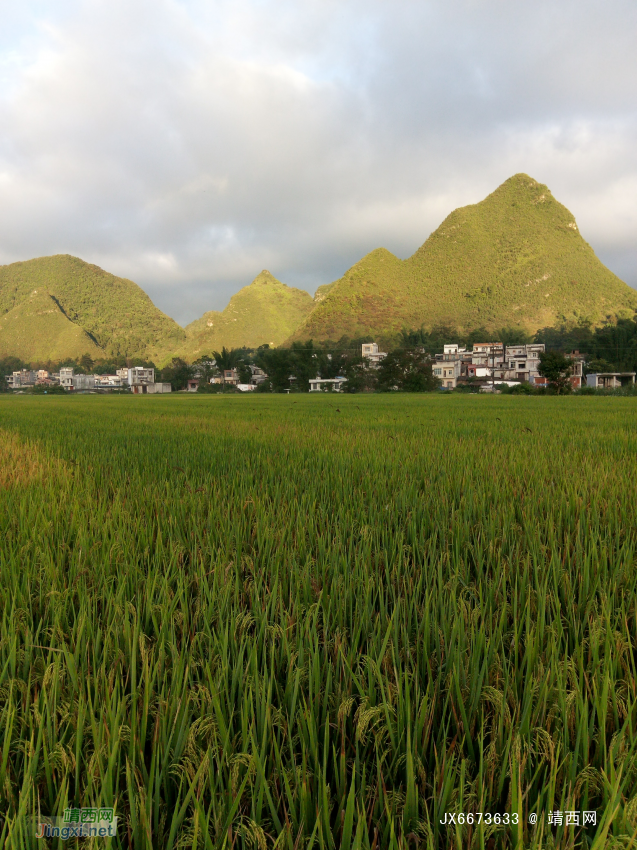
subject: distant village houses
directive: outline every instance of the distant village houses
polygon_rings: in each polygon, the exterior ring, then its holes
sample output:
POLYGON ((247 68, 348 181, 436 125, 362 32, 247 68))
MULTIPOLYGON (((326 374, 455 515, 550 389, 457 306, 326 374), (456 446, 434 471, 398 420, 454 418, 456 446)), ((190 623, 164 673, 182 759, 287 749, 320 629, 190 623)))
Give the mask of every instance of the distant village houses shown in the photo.
MULTIPOLYGON (((500 342, 475 343, 470 351, 455 344, 443 345, 443 353, 435 355, 432 368, 434 376, 440 380, 443 389, 453 389, 460 384, 470 383, 478 386, 482 390, 488 392, 499 386, 514 386, 521 383, 527 383, 538 386, 546 385, 548 380, 539 374, 540 364, 540 354, 546 350, 544 344, 523 344, 506 346, 500 342)), ((572 364, 572 372, 569 380, 573 388, 578 390, 582 385, 584 358, 577 352, 572 352, 568 357, 572 364)))
POLYGON ((30 370, 14 371, 12 375, 6 376, 6 381, 10 389, 17 390, 38 386, 52 387, 59 386, 70 392, 102 392, 117 389, 129 388, 135 394, 170 393, 172 388, 169 383, 155 383, 155 372, 154 368, 138 367, 119 369, 115 375, 88 375, 76 373, 74 367, 61 367, 58 373, 50 373, 45 370, 34 371, 30 370))

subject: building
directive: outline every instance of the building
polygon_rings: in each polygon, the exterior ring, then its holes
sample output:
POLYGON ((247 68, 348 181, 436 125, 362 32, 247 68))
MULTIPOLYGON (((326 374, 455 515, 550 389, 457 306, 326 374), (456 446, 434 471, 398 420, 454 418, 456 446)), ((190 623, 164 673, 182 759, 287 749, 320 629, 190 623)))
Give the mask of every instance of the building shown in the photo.
POLYGON ((508 381, 498 380, 493 382, 490 381, 485 383, 479 388, 479 392, 484 393, 500 393, 503 387, 508 387, 519 386, 521 382, 513 381, 508 381))
POLYGON ((172 391, 171 383, 157 383, 153 382, 151 383, 135 383, 131 385, 131 390, 133 394, 151 394, 168 393, 172 391))
POLYGON ((75 374, 73 367, 61 367, 59 374, 60 385, 65 389, 69 391, 87 391, 95 388, 96 384, 95 376, 79 374, 75 374))
POLYGON ((508 374, 506 379, 518 382, 532 382, 532 379, 539 374, 540 360, 540 354, 544 352, 545 348, 544 344, 523 344, 519 345, 506 346, 504 360, 508 374))
POLYGON ((139 366, 126 369, 126 383, 132 387, 139 385, 147 385, 155 382, 155 372, 154 368, 141 367, 139 366))
POLYGON ((596 373, 588 374, 586 378, 587 386, 595 388, 614 389, 635 384, 635 372, 608 372, 606 373, 596 373))
MULTIPOLYGON (((580 389, 583 383, 583 376, 585 361, 583 356, 576 350, 564 356, 571 361, 571 373, 569 377, 569 381, 573 389, 580 389)), ((531 374, 530 379, 530 383, 540 387, 548 387, 550 382, 546 377, 539 375, 539 371, 531 374)))
POLYGON ((435 354, 435 361, 432 367, 433 376, 440 380, 444 389, 454 389, 457 385, 459 379, 463 376, 467 376, 467 369, 471 361, 471 354, 457 344, 447 344, 443 346, 443 354, 435 354))
POLYGON ((36 386, 52 387, 59 385, 59 377, 51 374, 48 370, 41 369, 37 371, 36 386))
POLYGON ((437 361, 432 368, 433 375, 441 381, 441 384, 444 389, 454 389, 457 385, 458 380, 462 373, 462 363, 459 359, 455 361, 437 361))
POLYGON ((461 360, 466 356, 471 357, 470 353, 465 348, 461 348, 458 344, 447 344, 443 346, 443 355, 436 355, 436 359, 440 358, 444 361, 454 361, 461 360))
POLYGON ((252 383, 248 384, 238 383, 235 388, 241 392, 249 392, 257 390, 257 384, 252 383))
POLYGON ((234 385, 236 386, 239 382, 238 372, 236 368, 228 369, 222 370, 222 382, 227 385, 234 385))
POLYGON ((571 383, 574 389, 579 389, 583 384, 583 377, 585 361, 583 356, 578 351, 574 351, 567 355, 566 355, 572 362, 572 370, 570 378, 571 383))
POLYGON ((487 343, 474 343, 471 355, 471 362, 476 365, 493 365, 495 357, 496 362, 498 358, 502 359, 504 355, 504 345, 500 342, 491 342, 487 343))
POLYGON ((362 345, 362 356, 370 366, 376 367, 381 361, 387 357, 387 352, 380 351, 377 343, 368 343, 362 345))
POLYGON ((263 369, 253 364, 249 364, 249 368, 251 372, 251 379, 250 383, 256 386, 264 382, 268 379, 268 376, 263 369))
POLYGON ((344 376, 340 376, 330 379, 323 379, 319 377, 309 380, 310 392, 332 391, 337 392, 341 392, 347 380, 344 376))
POLYGON ((37 372, 32 370, 21 370, 19 371, 15 371, 10 375, 6 376, 6 382, 11 389, 18 389, 22 387, 28 387, 35 386, 37 379, 37 372))
POLYGON ((197 392, 200 382, 199 378, 192 378, 187 381, 187 392, 197 392))
POLYGON ((540 354, 545 348, 543 344, 529 344, 506 346, 500 342, 475 343, 471 352, 455 343, 444 345, 442 354, 436 354, 433 369, 434 376, 440 380, 444 389, 453 389, 460 383, 468 381, 480 385, 489 382, 505 382, 509 384, 524 382, 532 382, 539 373, 540 354))
POLYGON ((118 375, 95 375, 95 386, 97 389, 104 388, 109 389, 116 388, 120 388, 124 385, 121 379, 118 375))
POLYGON ((473 379, 487 379, 490 375, 491 370, 486 366, 481 366, 470 363, 467 365, 467 369, 466 374, 468 378, 473 379))
POLYGON ((69 390, 73 389, 73 385, 74 369, 71 367, 62 367, 59 372, 59 376, 60 384, 63 388, 69 390))

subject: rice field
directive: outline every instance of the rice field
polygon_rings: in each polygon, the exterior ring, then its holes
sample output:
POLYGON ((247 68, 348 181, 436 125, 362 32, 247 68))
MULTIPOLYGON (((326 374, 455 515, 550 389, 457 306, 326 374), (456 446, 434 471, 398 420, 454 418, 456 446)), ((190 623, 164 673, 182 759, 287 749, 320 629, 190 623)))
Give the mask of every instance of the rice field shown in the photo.
POLYGON ((75 840, 80 847, 365 850, 451 848, 637 848, 637 409, 634 400, 614 397, 288 396, 0 398, 0 848, 64 847, 74 842, 34 837, 34 817, 59 816, 70 807, 113 807, 119 819, 116 838, 75 840), (583 812, 595 812, 595 824, 582 825, 583 812))

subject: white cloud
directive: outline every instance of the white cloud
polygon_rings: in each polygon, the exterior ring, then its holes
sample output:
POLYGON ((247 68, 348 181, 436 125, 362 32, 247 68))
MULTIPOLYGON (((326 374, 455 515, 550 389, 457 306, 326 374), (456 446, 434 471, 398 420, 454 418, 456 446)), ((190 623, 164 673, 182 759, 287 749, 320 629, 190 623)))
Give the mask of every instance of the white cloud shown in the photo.
POLYGON ((5 262, 56 252, 70 252, 138 281, 161 307, 183 322, 225 305, 229 296, 266 266, 284 281, 311 289, 338 276, 366 252, 381 244, 403 257, 411 253, 456 205, 477 202, 516 170, 533 174, 574 212, 583 234, 609 265, 637 286, 635 227, 637 216, 637 60, 634 48, 637 10, 630 0, 519 4, 495 0, 453 0, 418 3, 351 0, 175 2, 171 0, 72 0, 57 6, 9 1, 8 25, 0 39, 0 260, 5 262))

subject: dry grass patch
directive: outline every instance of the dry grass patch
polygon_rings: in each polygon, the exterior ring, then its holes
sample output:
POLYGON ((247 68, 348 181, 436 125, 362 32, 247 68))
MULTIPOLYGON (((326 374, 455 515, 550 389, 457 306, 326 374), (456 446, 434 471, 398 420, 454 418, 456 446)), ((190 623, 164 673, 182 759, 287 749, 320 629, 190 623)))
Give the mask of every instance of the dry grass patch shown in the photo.
POLYGON ((54 471, 60 473, 61 464, 57 461, 52 461, 33 443, 22 440, 15 434, 4 429, 0 429, 0 488, 7 488, 15 486, 24 486, 43 479, 54 471))

